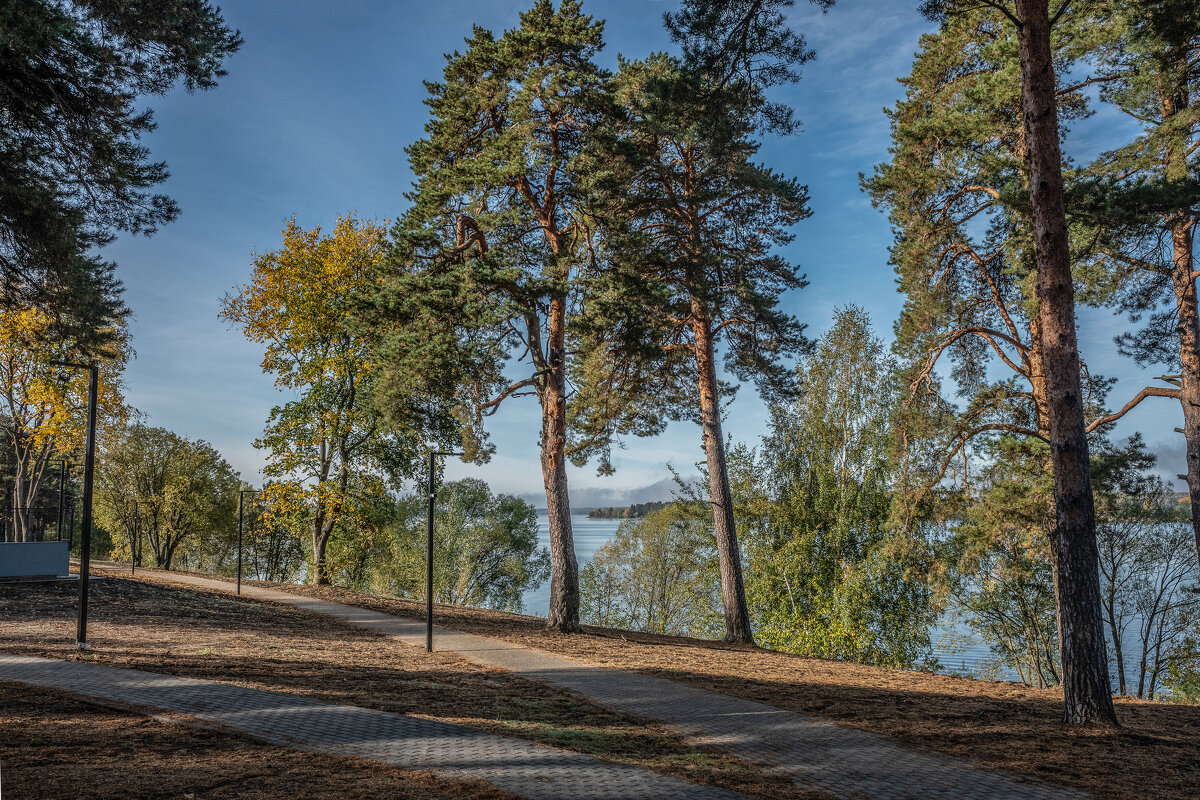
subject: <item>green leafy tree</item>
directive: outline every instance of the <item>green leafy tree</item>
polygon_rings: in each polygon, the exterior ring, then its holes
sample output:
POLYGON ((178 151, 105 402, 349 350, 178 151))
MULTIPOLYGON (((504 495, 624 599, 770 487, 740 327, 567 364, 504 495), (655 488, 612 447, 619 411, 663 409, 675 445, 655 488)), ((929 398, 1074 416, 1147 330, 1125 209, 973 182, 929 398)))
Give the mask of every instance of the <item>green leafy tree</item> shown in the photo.
POLYGON ((222 62, 240 47, 241 37, 226 26, 217 9, 204 0, 176 0, 112 3, 99 0, 6 0, 0 4, 0 115, 5 119, 0 139, 0 272, 3 302, 33 305, 55 321, 52 336, 76 340, 89 348, 106 341, 114 323, 125 314, 112 266, 89 253, 93 247, 108 243, 118 231, 150 234, 179 213, 173 200, 152 190, 168 176, 164 163, 150 161, 148 148, 138 141, 155 127, 151 113, 140 106, 145 95, 163 95, 181 81, 189 91, 212 88, 223 73, 222 62))
POLYGON ((292 219, 283 231, 283 247, 256 257, 251 282, 223 299, 222 318, 239 327, 249 340, 265 345, 262 371, 274 374, 277 388, 298 396, 272 410, 267 427, 255 446, 269 452, 265 474, 274 480, 264 498, 272 509, 268 524, 282 523, 307 532, 312 559, 311 582, 322 585, 331 581, 324 554, 336 530, 354 536, 357 515, 409 471, 413 429, 398 424, 389 429, 369 399, 374 374, 369 353, 375 342, 371 334, 348 325, 354 294, 379 282, 385 235, 384 228, 349 216, 340 218, 331 234, 322 235, 320 228, 305 231, 292 219))
POLYGON ((207 442, 188 440, 166 429, 136 424, 108 438, 100 455, 96 486, 97 519, 104 528, 125 533, 114 541, 114 556, 137 559, 140 554, 137 533, 141 533, 157 568, 171 570, 178 553, 227 537, 236 527, 237 492, 241 485, 236 472, 207 442))
MULTIPOLYGON (((17 542, 31 536, 34 527, 30 509, 40 504, 56 459, 81 460, 75 452, 85 438, 88 372, 74 369, 64 372, 50 363, 76 351, 79 342, 54 341, 52 317, 32 305, 0 306, 0 429, 8 456, 12 456, 11 482, 6 482, 6 500, 11 502, 11 522, 17 542)), ((99 367, 97 403, 99 428, 102 432, 124 424, 128 411, 123 402, 121 376, 131 352, 128 333, 122 322, 105 334, 110 343, 102 357, 98 352, 93 362, 99 367)))
POLYGON ((1161 676, 1164 688, 1168 689, 1171 701, 1195 705, 1200 703, 1200 614, 1192 612, 1185 619, 1189 630, 1183 637, 1168 653, 1169 658, 1165 673, 1161 676))
MULTIPOLYGON (((437 492, 434 538, 434 598, 436 602, 519 612, 523 611, 522 594, 541 585, 549 570, 549 554, 538 545, 537 510, 518 497, 493 494, 485 482, 474 478, 446 483, 437 492)), ((390 524, 382 536, 388 541, 382 561, 373 568, 373 585, 391 594, 408 597, 424 597, 427 525, 425 496, 409 496, 398 503, 396 520, 390 524)))
POLYGON ((711 529, 702 517, 703 509, 678 501, 638 519, 622 522, 613 538, 603 545, 581 572, 584 603, 584 621, 589 624, 661 634, 710 638, 720 634, 723 626, 716 558, 711 529))
MULTIPOLYGON (((274 582, 292 582, 302 574, 306 556, 301 539, 278 520, 273 518, 260 492, 244 495, 243 526, 244 568, 247 575, 256 579, 274 582)), ((250 485, 243 485, 241 489, 251 489, 250 485)), ((221 562, 229 563, 227 557, 221 562)))
POLYGON ((582 13, 579 2, 541 0, 521 15, 521 24, 499 38, 477 27, 464 52, 449 56, 442 83, 428 83, 430 115, 426 137, 407 148, 417 185, 409 197, 414 205, 395 226, 393 260, 398 276, 388 282, 365 313, 369 323, 385 332, 377 360, 384 366, 376 401, 392 418, 426 415, 424 428, 443 438, 464 440, 470 458, 484 458, 488 455, 483 419, 516 396, 535 395, 541 409, 540 458, 549 516, 552 570, 548 627, 563 631, 578 630, 578 572, 572 535, 566 473, 568 333, 572 283, 585 261, 590 231, 579 215, 579 157, 590 129, 607 118, 606 75, 592 60, 602 46, 602 24, 582 13), (439 420, 455 419, 462 430, 455 432, 439 420))
POLYGON ((1041 438, 1009 436, 990 441, 979 452, 988 465, 981 472, 953 530, 951 595, 955 612, 989 644, 998 665, 1015 671, 1022 682, 1040 687, 1060 685, 1061 679, 1056 599, 1051 542, 1054 520, 1052 477, 1046 469, 1047 445, 1041 438))
POLYGON ((761 644, 776 650, 906 668, 929 660, 929 630, 938 610, 927 578, 932 552, 927 525, 899 528, 892 524, 892 506, 898 468, 893 441, 893 418, 901 396, 896 366, 882 342, 872 334, 868 315, 854 306, 836 310, 833 325, 798 367, 796 401, 773 408, 770 428, 757 457, 741 453, 738 486, 749 579, 746 586, 761 644))

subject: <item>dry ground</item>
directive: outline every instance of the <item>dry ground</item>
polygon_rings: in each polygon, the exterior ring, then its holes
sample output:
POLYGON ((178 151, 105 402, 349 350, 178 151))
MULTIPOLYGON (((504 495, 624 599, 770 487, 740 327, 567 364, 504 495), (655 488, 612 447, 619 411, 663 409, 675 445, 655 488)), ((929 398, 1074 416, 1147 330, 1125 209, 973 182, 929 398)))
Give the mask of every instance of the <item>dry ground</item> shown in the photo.
POLYGON ((135 709, 86 701, 61 692, 0 681, 0 777, 5 797, 23 800, 60 800, 64 798, 161 798, 205 800, 295 798, 299 800, 334 798, 349 800, 427 800, 434 797, 455 800, 512 800, 514 796, 484 784, 450 782, 427 773, 395 769, 366 760, 294 751, 214 729, 195 726, 193 719, 179 715, 149 715, 135 709))
MULTIPOLYGON (((586 627, 587 635, 565 635, 548 632, 539 618, 474 609, 437 607, 437 622, 447 627, 511 641, 566 656, 650 674, 816 716, 996 768, 1087 790, 1102 798, 1175 798, 1193 800, 1200 796, 1196 781, 1200 758, 1200 707, 1127 699, 1117 700, 1117 711, 1122 727, 1119 731, 1068 728, 1061 723, 1061 693, 1007 682, 994 682, 799 657, 751 647, 586 627)), ((414 602, 372 597, 332 587, 272 586, 276 588, 409 617, 423 618, 424 606, 414 602)))
MULTIPOLYGON (((213 680, 468 725, 503 735, 519 737, 645 768, 693 782, 717 785, 752 796, 783 799, 819 797, 744 761, 720 752, 690 746, 663 729, 605 711, 577 697, 497 670, 480 667, 448 653, 429 653, 300 609, 201 589, 165 586, 161 582, 106 576, 91 583, 88 638, 94 650, 84 655, 74 648, 77 584, 0 584, 0 651, 53 658, 94 660, 108 665, 213 680)), ((230 758, 230 769, 239 770, 244 757, 236 748, 212 751, 211 759, 230 758)))

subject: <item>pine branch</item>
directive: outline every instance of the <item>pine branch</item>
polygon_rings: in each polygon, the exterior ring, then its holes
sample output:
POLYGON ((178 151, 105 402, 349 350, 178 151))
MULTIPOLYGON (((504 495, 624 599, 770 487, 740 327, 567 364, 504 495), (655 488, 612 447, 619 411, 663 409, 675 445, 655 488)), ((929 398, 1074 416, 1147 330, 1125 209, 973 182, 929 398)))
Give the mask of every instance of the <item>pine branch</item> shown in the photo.
POLYGON ((1131 400, 1117 412, 1099 417, 1086 427, 1086 433, 1091 433, 1102 426, 1109 424, 1119 419, 1139 405, 1142 401, 1151 397, 1160 397, 1180 399, 1181 393, 1179 389, 1168 389, 1157 387, 1145 387, 1131 400))

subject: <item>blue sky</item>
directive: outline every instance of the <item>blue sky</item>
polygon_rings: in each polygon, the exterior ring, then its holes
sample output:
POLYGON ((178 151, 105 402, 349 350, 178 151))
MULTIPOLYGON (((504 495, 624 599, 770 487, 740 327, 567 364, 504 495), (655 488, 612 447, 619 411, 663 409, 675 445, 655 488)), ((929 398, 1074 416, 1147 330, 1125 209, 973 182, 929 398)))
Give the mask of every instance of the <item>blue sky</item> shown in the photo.
MULTIPOLYGON (((261 350, 218 320, 220 296, 247 278, 254 254, 277 248, 284 221, 294 214, 302 227, 331 227, 338 215, 354 209, 363 218, 393 219, 403 211, 411 178, 403 148, 420 136, 427 117, 422 81, 440 78, 445 53, 458 49, 474 23, 498 31, 515 25, 525 2, 250 2, 223 2, 224 16, 246 39, 217 90, 191 96, 182 91, 150 101, 160 128, 146 139, 155 158, 165 160, 172 174, 164 189, 182 206, 181 218, 151 238, 125 236, 107 249, 126 285, 137 357, 125 374, 128 401, 148 415, 150 423, 211 442, 248 480, 258 481, 264 455, 251 447, 271 407, 286 400, 259 369, 261 350)), ((811 286, 786 298, 784 307, 820 334, 837 306, 855 303, 869 310, 879 334, 888 337, 901 306, 887 252, 892 232, 858 188, 858 175, 887 157, 888 125, 882 110, 901 95, 896 78, 908 73, 919 35, 931 26, 916 13, 917 0, 845 0, 825 16, 801 0, 791 19, 817 52, 801 83, 776 95, 792 104, 805 124, 802 134, 766 142, 760 156, 767 164, 808 184, 814 216, 798 225, 786 254, 807 273, 811 286)), ((668 478, 667 463, 688 474, 702 455, 696 426, 678 423, 657 439, 630 441, 616 459, 617 475, 601 479, 590 469, 573 470, 570 479, 576 505, 652 499, 668 478)), ((451 465, 448 476, 481 475, 497 490, 536 496, 542 491, 536 451, 538 412, 533 398, 523 398, 492 418, 497 456, 485 467, 451 465)), ((603 65, 614 68, 618 52, 633 57, 670 47, 659 18, 677 3, 642 0, 585 0, 585 11, 607 20, 603 65)), ((1117 356, 1110 343, 1117 322, 1106 313, 1083 310, 1080 325, 1083 353, 1093 371, 1121 378, 1112 400, 1131 395, 1161 371, 1143 371, 1117 356)), ((1163 472, 1182 472, 1182 438, 1170 432, 1181 416, 1176 402, 1159 401, 1132 414, 1118 432, 1140 431, 1164 455, 1163 472)), ((755 443, 764 431, 765 410, 748 385, 729 409, 727 430, 738 440, 755 443)), ((1103 116, 1088 122, 1069 143, 1077 158, 1105 148, 1121 121, 1103 116)))

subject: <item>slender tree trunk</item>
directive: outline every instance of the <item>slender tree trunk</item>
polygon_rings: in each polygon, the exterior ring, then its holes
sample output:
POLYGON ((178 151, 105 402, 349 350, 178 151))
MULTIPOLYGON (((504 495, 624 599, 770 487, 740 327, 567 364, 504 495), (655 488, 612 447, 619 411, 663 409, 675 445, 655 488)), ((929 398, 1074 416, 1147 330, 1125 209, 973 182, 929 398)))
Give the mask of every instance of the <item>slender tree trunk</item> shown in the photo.
POLYGON ((20 542, 31 541, 29 509, 23 506, 24 501, 25 489, 21 466, 18 463, 15 481, 13 514, 15 541, 20 542))
POLYGON ((1115 606, 1116 585, 1115 576, 1116 569, 1114 566, 1114 575, 1108 576, 1109 582, 1104 599, 1104 613, 1111 637, 1114 644, 1114 652, 1119 689, 1119 694, 1124 697, 1127 693, 1127 688, 1124 665, 1123 649, 1121 645, 1121 632, 1117 622, 1115 606))
POLYGON ((1038 273, 1039 314, 1041 318, 1057 514, 1060 639, 1065 723, 1117 725, 1111 693, 1101 611, 1098 562, 1088 445, 1085 430, 1074 306, 1074 296, 1064 198, 1056 98, 1056 82, 1051 53, 1048 0, 1017 0, 1023 105, 1038 273))
POLYGON ((1194 262, 1192 243, 1194 219, 1173 225, 1172 233, 1174 262, 1172 276, 1177 303, 1177 330, 1180 348, 1181 385, 1180 398, 1184 419, 1183 430, 1186 446, 1186 478, 1191 500, 1193 529, 1197 553, 1200 554, 1200 311, 1197 300, 1196 282, 1192 277, 1194 262))
POLYGON ((578 567, 574 549, 565 459, 566 432, 565 323, 566 299, 560 296, 552 299, 547 328, 548 348, 548 371, 540 396, 542 408, 541 464, 547 501, 551 558, 551 594, 546 627, 561 632, 577 632, 581 630, 579 622, 580 593, 578 567))
MULTIPOLYGON (((1180 399, 1184 420, 1183 432, 1186 446, 1186 479, 1191 500, 1194 537, 1198 554, 1200 554, 1200 313, 1197 301, 1196 282, 1192 275, 1194 267, 1193 238, 1196 220, 1185 215, 1169 221, 1172 240, 1172 280, 1177 306, 1177 333, 1180 349, 1180 399)), ((1164 159, 1165 177, 1173 182, 1188 179, 1187 150, 1192 143, 1186 139, 1168 144, 1164 159)), ((1161 100, 1163 124, 1188 107, 1190 98, 1182 93, 1163 93, 1161 100)))
MULTIPOLYGON (((1036 415, 1038 433, 1047 439, 1051 439, 1050 422, 1050 406, 1046 384, 1046 374, 1043 356, 1042 320, 1035 313, 1030 320, 1030 380, 1036 415)), ((1046 499, 1045 527, 1050 553, 1050 562, 1056 613, 1056 628, 1061 642, 1062 618, 1062 600, 1059 577, 1059 539, 1057 529, 1057 508, 1056 497, 1052 495, 1046 499)), ((1046 653, 1048 665, 1056 681, 1059 675, 1053 670, 1053 660, 1050 653, 1046 653)), ((1053 472, 1053 457, 1044 467, 1053 472)), ((1047 641, 1047 637, 1039 637, 1039 641, 1047 641)))
POLYGON ((703 445, 706 455, 721 580, 722 595, 726 624, 725 642, 752 643, 753 637, 746 598, 725 454, 711 322, 697 300, 693 298, 692 308, 703 445))
POLYGON ((332 523, 327 523, 323 514, 319 514, 312 522, 313 572, 310 578, 311 585, 330 585, 331 579, 326 558, 326 551, 329 538, 332 528, 332 523))

